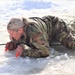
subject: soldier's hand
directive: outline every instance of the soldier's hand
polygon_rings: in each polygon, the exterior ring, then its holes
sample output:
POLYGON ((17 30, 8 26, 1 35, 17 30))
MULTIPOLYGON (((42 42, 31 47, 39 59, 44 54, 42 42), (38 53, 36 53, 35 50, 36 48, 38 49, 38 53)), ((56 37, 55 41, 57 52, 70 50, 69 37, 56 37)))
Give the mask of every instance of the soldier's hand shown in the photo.
POLYGON ((7 42, 5 46, 5 51, 10 50, 8 51, 15 49, 17 48, 15 47, 17 47, 15 43, 11 42, 7 42))
POLYGON ((24 49, 20 46, 18 46, 16 50, 16 55, 15 56, 17 57, 22 55, 24 49))

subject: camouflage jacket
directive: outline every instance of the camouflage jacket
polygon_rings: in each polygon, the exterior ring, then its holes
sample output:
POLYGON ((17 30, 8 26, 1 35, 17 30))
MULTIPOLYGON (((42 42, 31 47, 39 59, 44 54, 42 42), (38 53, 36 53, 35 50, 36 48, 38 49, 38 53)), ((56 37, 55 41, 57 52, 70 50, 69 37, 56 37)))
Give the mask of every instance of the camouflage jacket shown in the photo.
POLYGON ((34 20, 34 22, 33 22, 29 25, 28 25, 25 30, 26 36, 26 40, 24 34, 20 39, 20 40, 16 42, 20 43, 18 44, 24 48, 24 51, 21 56, 25 57, 26 56, 38 58, 36 57, 47 57, 49 55, 50 51, 50 46, 53 41, 56 40, 62 44, 64 46, 68 48, 74 48, 75 46, 75 41, 71 34, 70 33, 70 32, 67 26, 66 27, 66 23, 61 19, 57 17, 51 16, 45 16, 41 18, 37 17, 32 17, 28 18, 34 20), (26 44, 29 48, 27 50, 26 48, 26 44))

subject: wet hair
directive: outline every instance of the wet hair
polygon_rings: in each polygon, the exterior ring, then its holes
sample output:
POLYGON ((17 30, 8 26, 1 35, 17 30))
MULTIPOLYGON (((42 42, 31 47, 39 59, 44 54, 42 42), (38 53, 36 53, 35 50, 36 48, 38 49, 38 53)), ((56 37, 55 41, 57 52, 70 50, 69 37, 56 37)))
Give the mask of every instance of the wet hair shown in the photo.
POLYGON ((28 25, 28 23, 26 19, 25 18, 19 19, 21 18, 11 18, 7 26, 7 30, 13 30, 18 31, 19 28, 22 28, 28 25))

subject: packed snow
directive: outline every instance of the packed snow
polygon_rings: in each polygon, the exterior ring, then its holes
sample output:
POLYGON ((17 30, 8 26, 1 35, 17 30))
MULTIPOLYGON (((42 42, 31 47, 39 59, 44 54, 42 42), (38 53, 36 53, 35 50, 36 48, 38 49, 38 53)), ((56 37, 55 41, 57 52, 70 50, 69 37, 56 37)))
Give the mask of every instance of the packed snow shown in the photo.
MULTIPOLYGON (((16 58, 15 55, 16 50, 10 52, 10 51, 5 52, 4 49, 5 49, 5 45, 0 45, 0 75, 75 75, 75 51, 69 50, 63 47, 58 48, 58 50, 57 50, 53 47, 51 48, 50 55, 46 58, 36 58, 38 59, 26 57, 25 58, 21 57, 16 58)), ((40 17, 46 15, 51 15, 59 17, 63 19, 66 23, 71 23, 69 22, 75 20, 75 1, 73 0, 69 1, 71 0, 60 0, 62 1, 58 0, 0 0, 0 44, 4 44, 9 41, 10 41, 9 37, 9 33, 8 35, 6 27, 9 20, 13 17, 21 17, 38 16, 40 17)))

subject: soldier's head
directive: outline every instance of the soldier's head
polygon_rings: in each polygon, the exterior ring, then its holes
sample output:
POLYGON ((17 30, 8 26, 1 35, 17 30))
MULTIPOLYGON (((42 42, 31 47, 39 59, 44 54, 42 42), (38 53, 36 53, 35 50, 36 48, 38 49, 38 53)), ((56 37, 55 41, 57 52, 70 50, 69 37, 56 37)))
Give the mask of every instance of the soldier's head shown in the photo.
POLYGON ((15 40, 19 40, 21 36, 22 36, 24 32, 24 28, 27 24, 26 20, 27 22, 27 20, 23 18, 22 19, 18 18, 12 18, 9 22, 7 26, 7 30, 10 35, 10 37, 14 38, 15 40))

